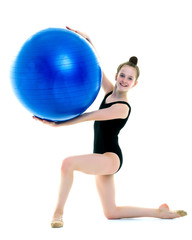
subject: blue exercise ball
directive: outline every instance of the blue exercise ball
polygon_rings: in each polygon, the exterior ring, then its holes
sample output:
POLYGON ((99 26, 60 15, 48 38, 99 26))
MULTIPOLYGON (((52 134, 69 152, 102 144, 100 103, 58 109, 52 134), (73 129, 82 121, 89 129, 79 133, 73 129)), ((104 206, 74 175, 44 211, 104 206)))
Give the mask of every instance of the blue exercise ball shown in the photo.
POLYGON ((101 69, 93 48, 89 43, 89 42, 79 35, 67 29, 53 28, 48 28, 37 33, 25 42, 18 54, 12 68, 12 83, 15 94, 24 106, 34 115, 40 118, 55 121, 64 121, 76 117, 82 113, 92 104, 99 92, 101 84, 101 69))

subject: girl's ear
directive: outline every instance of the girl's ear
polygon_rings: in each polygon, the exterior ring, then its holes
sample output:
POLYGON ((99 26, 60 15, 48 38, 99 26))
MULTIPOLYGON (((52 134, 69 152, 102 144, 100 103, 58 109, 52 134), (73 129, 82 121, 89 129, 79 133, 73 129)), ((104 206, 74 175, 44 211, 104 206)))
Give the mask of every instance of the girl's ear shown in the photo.
POLYGON ((115 82, 117 79, 117 72, 115 75, 115 82))
POLYGON ((138 83, 138 81, 136 80, 133 86, 134 88, 138 83))

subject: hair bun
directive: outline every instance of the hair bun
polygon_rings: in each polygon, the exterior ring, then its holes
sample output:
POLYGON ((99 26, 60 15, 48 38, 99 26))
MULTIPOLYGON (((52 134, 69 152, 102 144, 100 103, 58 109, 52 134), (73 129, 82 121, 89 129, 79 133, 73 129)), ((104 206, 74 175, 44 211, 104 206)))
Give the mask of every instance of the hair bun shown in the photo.
POLYGON ((133 63, 131 64, 137 65, 138 60, 137 57, 133 56, 129 59, 129 62, 133 63))

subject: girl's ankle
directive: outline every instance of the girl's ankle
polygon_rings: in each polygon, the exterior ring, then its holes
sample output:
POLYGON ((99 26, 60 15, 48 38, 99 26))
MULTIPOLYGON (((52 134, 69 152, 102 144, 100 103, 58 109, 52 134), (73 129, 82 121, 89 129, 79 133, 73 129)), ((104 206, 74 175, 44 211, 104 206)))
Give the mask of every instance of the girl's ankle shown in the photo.
POLYGON ((55 211, 53 215, 53 218, 58 218, 62 216, 63 216, 63 211, 55 211))

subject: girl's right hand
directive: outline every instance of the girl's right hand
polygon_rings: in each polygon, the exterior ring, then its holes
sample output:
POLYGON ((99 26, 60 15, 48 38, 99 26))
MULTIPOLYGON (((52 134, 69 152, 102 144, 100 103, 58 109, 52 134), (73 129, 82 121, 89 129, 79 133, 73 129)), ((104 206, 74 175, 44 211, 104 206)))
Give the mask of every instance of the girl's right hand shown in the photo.
POLYGON ((37 117, 36 116, 32 116, 33 119, 42 123, 48 125, 52 127, 58 127, 58 124, 56 122, 52 121, 45 120, 37 117))

